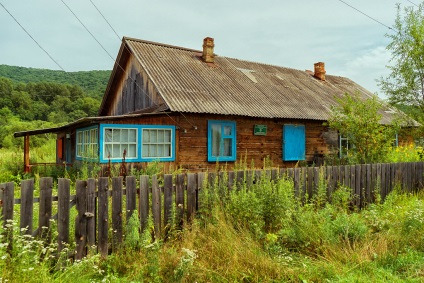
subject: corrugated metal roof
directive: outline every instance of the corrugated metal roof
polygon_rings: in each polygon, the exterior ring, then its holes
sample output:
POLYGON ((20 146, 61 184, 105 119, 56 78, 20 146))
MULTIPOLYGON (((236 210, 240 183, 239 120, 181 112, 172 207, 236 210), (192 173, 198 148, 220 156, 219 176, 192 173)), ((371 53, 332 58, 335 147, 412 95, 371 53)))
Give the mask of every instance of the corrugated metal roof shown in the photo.
MULTIPOLYGON (((149 75, 171 111, 180 112, 203 113, 272 118, 284 118, 328 120, 331 105, 335 105, 337 97, 342 97, 346 92, 351 94, 358 93, 366 98, 374 95, 349 79, 342 77, 326 75, 326 81, 320 81, 307 72, 288 68, 246 61, 215 55, 215 61, 213 65, 203 62, 200 57, 201 51, 124 37, 124 40, 149 75)), ((391 120, 392 114, 382 111, 384 124, 391 120)))

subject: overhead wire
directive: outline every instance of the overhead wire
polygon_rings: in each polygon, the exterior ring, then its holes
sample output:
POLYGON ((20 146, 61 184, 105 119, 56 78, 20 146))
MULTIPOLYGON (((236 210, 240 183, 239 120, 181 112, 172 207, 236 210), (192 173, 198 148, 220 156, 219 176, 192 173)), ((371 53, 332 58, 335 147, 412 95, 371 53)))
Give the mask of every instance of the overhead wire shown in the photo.
POLYGON ((420 6, 416 4, 411 1, 408 0, 406 1, 416 6, 417 7, 418 7, 420 6))
POLYGON ((340 2, 346 5, 360 13, 372 20, 389 29, 394 31, 398 31, 396 29, 391 27, 372 17, 358 9, 342 0, 337 0, 340 2))
POLYGON ((40 43, 26 30, 23 26, 1 2, 0 3, 0 4, 3 8, 13 19, 22 29, 38 46, 42 51, 47 54, 47 55, 62 71, 66 72, 62 66, 52 57, 46 49, 42 47, 40 43))
MULTIPOLYGON (((90 0, 91 3, 98 12, 102 17, 114 33, 117 37, 120 42, 121 42, 121 38, 113 27, 107 19, 100 10, 95 4, 92 0, 90 0)), ((196 128, 196 125, 190 121, 189 120, 182 112, 178 111, 190 125, 196 128)), ((136 85, 140 90, 142 90, 141 85, 140 87, 136 80, 134 80, 129 76, 128 76, 136 85)), ((119 65, 119 63, 115 61, 116 63, 121 69, 124 73, 128 73, 119 65)), ((125 43, 124 46, 126 49, 126 50, 130 52, 130 51, 125 43)), ((168 115, 172 120, 176 123, 175 120, 174 120, 168 115)), ((153 100, 152 102, 156 104, 153 100)), ((64 1, 62 0, 61 0, 62 2, 64 1)))

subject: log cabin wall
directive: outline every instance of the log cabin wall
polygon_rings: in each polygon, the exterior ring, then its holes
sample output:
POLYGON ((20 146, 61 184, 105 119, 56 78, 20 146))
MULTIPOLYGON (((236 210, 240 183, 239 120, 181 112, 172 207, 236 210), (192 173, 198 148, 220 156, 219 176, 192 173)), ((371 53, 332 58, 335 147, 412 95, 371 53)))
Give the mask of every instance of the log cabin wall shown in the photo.
POLYGON ((227 166, 228 169, 232 169, 238 162, 246 160, 248 166, 254 163, 255 167, 262 167, 266 158, 274 167, 291 167, 295 166, 297 162, 283 162, 282 157, 282 146, 283 124, 294 124, 305 125, 306 135, 306 161, 301 161, 300 164, 310 163, 317 154, 322 155, 329 153, 329 147, 324 138, 324 133, 328 131, 327 128, 322 125, 322 121, 284 119, 268 119, 247 117, 198 114, 190 114, 186 113, 183 115, 175 113, 167 115, 163 114, 146 116, 116 121, 108 121, 108 123, 125 124, 177 125, 176 136, 176 157, 175 162, 163 162, 165 168, 173 169, 180 168, 192 171, 202 171, 215 169, 217 162, 207 162, 208 153, 207 146, 208 143, 207 138, 208 120, 236 121, 237 162, 220 162, 218 166, 227 166), (267 134, 264 136, 256 136, 253 134, 254 130, 254 125, 267 125, 267 134))

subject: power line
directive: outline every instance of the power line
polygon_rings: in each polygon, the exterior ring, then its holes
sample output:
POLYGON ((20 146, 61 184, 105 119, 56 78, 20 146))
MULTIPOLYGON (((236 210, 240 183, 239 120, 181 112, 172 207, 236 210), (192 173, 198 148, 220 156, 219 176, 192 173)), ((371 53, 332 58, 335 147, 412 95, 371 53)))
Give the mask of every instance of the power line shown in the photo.
POLYGON ((420 6, 416 4, 411 1, 408 0, 406 1, 416 6, 417 7, 418 7, 420 6))
POLYGON ((0 1, 0 4, 3 8, 14 20, 24 31, 38 46, 40 49, 44 51, 47 55, 61 70, 66 72, 62 66, 44 49, 35 39, 20 23, 9 11, 0 1))
POLYGON ((389 29, 395 31, 395 29, 387 25, 372 17, 356 8, 342 0, 337 0, 339 1, 353 9, 367 17, 383 26, 384 26, 389 29))
POLYGON ((105 49, 105 48, 90 31, 86 26, 78 17, 73 11, 64 1, 65 0, 61 0, 61 1, 74 16, 85 29, 92 37, 101 47, 109 56, 113 61, 115 61, 111 54, 105 49))
POLYGON ((92 0, 90 0, 90 1, 95 8, 103 18, 115 34, 117 37, 120 42, 121 40, 121 38, 109 22, 106 18, 98 8, 93 2, 92 0))
MULTIPOLYGON (((115 34, 120 42, 121 42, 121 38, 120 37, 116 31, 112 26, 110 23, 99 9, 94 3, 92 0, 89 0, 98 12, 103 18, 115 34)), ((189 121, 185 115, 181 112, 179 112, 185 119, 186 121, 196 128, 196 125, 189 121)), ((129 76, 128 76, 136 85, 138 89, 142 90, 141 85, 140 87, 136 80, 134 80, 129 76)), ((116 60, 115 62, 121 69, 124 73, 128 75, 126 71, 125 71, 123 67, 122 68, 116 60)), ((125 43, 124 46, 124 47, 127 51, 131 52, 130 51, 125 43)), ((173 119, 168 115, 168 117, 169 117, 177 124, 175 120, 173 119)), ((152 102, 154 103, 153 99, 152 102)))

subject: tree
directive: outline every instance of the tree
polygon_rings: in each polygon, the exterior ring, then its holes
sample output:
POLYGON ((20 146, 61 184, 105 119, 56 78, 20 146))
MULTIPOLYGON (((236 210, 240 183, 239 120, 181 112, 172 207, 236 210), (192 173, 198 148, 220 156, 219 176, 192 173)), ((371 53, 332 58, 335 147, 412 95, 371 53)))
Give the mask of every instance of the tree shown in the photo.
POLYGON ((387 152, 390 148, 400 128, 399 120, 395 118, 390 125, 384 125, 380 123, 383 116, 377 112, 384 108, 380 101, 375 97, 363 100, 357 95, 344 94, 346 95, 338 101, 339 105, 332 107, 331 115, 328 121, 328 127, 338 130, 340 135, 348 139, 350 147, 355 148, 349 152, 348 161, 351 163, 369 163, 383 161, 387 152))
POLYGON ((392 40, 386 49, 392 52, 391 65, 387 66, 391 72, 387 78, 380 78, 379 83, 381 88, 387 95, 391 103, 395 105, 402 104, 419 108, 423 113, 424 107, 424 3, 421 3, 418 8, 408 7, 404 8, 403 14, 399 3, 397 7, 397 15, 394 26, 394 34, 389 34, 385 35, 392 40))

